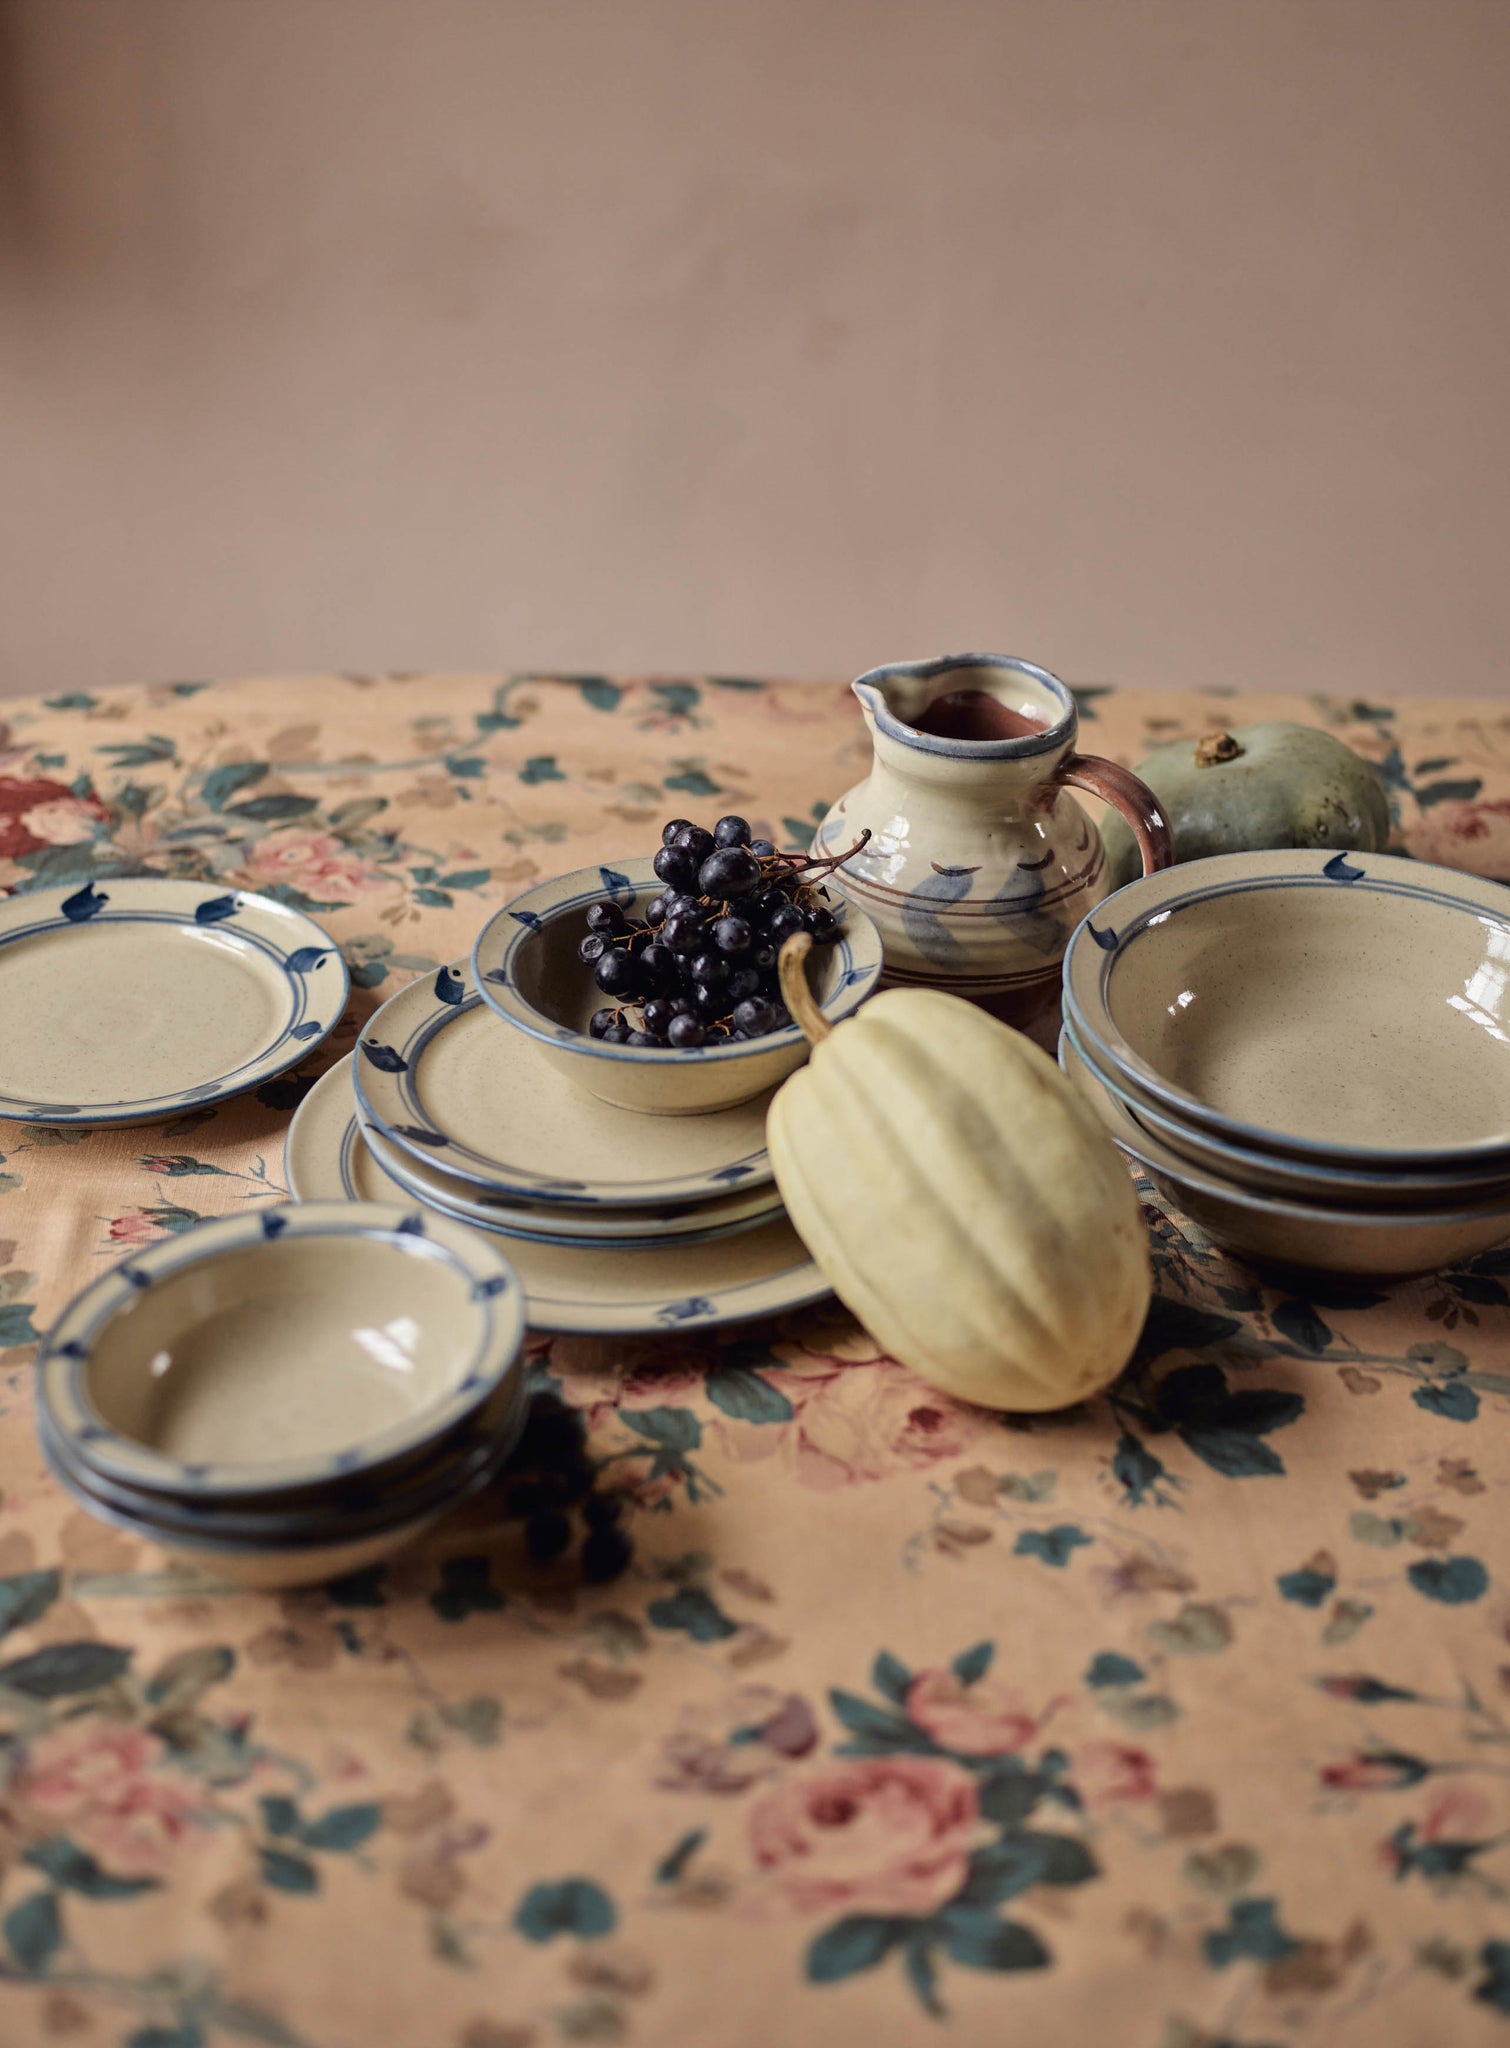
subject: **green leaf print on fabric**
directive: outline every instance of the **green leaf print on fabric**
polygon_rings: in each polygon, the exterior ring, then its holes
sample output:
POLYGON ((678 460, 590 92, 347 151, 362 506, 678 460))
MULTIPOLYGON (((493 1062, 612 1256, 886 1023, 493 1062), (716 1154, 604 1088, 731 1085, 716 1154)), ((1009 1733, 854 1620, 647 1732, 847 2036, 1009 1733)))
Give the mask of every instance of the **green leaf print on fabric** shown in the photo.
POLYGON ((612 1933, 617 1923, 616 1909, 607 1893, 594 1882, 581 1878, 570 1878, 552 1883, 537 1883, 526 1893, 514 1915, 514 1927, 533 1943, 545 1943, 564 1933, 581 1940, 595 1940, 612 1933))

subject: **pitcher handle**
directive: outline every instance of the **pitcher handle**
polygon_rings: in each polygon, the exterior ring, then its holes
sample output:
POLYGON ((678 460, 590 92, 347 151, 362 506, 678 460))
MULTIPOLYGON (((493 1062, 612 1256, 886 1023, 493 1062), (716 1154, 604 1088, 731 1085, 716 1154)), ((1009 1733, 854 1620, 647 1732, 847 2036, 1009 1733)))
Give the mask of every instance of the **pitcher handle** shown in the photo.
POLYGON ((1101 757, 1072 753, 1063 760, 1055 780, 1086 791, 1120 811, 1133 833, 1141 855, 1144 875, 1172 866, 1176 859, 1173 833, 1161 809, 1159 799, 1148 785, 1126 768, 1101 757))

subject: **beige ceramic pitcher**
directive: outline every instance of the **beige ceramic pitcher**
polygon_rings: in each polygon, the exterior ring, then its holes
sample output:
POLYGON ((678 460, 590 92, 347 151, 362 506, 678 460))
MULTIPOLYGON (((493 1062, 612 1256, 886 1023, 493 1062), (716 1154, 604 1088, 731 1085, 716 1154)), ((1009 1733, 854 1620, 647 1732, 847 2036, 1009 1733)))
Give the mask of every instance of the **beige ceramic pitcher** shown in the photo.
POLYGON ((1173 837, 1152 791, 1124 767, 1076 752, 1077 707, 1069 688, 1043 669, 1019 659, 989 654, 969 654, 873 669, 853 683, 875 748, 871 773, 829 810, 814 839, 815 854, 838 855, 869 828, 865 849, 833 873, 830 884, 867 911, 882 931, 887 985, 929 985, 968 997, 1017 1026, 1029 1025, 1057 999, 1064 949, 1075 924, 1109 892, 1099 831, 1065 789, 1081 788, 1118 808, 1134 831, 1147 873, 1174 863, 1173 837))

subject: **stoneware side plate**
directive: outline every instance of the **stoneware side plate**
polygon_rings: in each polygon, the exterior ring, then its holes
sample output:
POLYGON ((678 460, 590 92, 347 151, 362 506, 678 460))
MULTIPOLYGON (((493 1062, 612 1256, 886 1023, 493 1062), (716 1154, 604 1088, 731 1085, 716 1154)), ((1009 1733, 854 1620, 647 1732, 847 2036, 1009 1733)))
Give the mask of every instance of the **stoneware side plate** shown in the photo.
MULTIPOLYGON (((626 1251, 606 1244, 587 1248, 510 1240, 508 1256, 524 1287, 529 1327, 543 1332, 613 1335, 653 1335, 684 1328, 709 1328, 788 1312, 825 1298, 831 1289, 784 1216, 756 1229, 709 1244, 626 1251)), ((337 1192, 357 1202, 399 1200, 404 1194, 372 1157, 353 1109, 343 1117, 323 1114, 306 1124, 293 1185, 329 1200, 337 1192)))
POLYGON ((1510 893, 1503 885, 1391 855, 1281 851, 1220 856, 1137 880, 1110 897, 1078 926, 1065 958, 1065 1011, 1082 1043, 1172 1113, 1242 1144, 1345 1164, 1436 1169, 1502 1158, 1510 1172, 1510 893))
POLYGON ((36 1387, 49 1427, 92 1469, 133 1486, 188 1496, 268 1495, 389 1467, 463 1425, 518 1367, 525 1313, 519 1278, 494 1241, 419 1208, 410 1199, 404 1206, 329 1204, 269 1207, 217 1219, 134 1254, 87 1287, 64 1311, 40 1347, 36 1387))
POLYGON ((309 1053, 333 1029, 345 1006, 350 980, 342 956, 327 934, 309 918, 269 898, 177 879, 138 877, 32 892, 0 901, 0 1117, 65 1126, 147 1123, 234 1096, 281 1072, 309 1053))
POLYGON ((1510 1237, 1510 1196, 1471 1209, 1417 1212, 1348 1210, 1263 1196, 1197 1168, 1149 1134, 1096 1079, 1065 1031, 1058 1042, 1060 1067, 1088 1098, 1118 1149, 1145 1169, 1171 1204, 1192 1218, 1217 1243, 1245 1258, 1293 1267, 1349 1274, 1398 1276, 1435 1271, 1471 1258, 1510 1237))
POLYGON ((524 1035, 505 1026, 474 992, 464 963, 409 984, 376 1012, 360 1042, 353 1078, 364 1117, 405 1152, 488 1191, 531 1201, 585 1207, 698 1201, 772 1180, 763 1131, 768 1092, 735 1107, 686 1118, 649 1117, 602 1102, 553 1069, 524 1035))

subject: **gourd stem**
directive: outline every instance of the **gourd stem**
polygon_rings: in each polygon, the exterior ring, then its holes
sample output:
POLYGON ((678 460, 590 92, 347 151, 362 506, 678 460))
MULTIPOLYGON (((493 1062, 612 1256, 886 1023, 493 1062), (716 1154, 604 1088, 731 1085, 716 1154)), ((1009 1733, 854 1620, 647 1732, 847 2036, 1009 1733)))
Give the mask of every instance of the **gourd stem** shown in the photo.
POLYGON ((831 1034, 833 1027, 819 1007, 808 985, 805 963, 813 944, 810 934, 804 931, 795 934, 782 945, 778 958, 778 968, 783 998, 787 1008, 811 1045, 817 1045, 831 1034))

